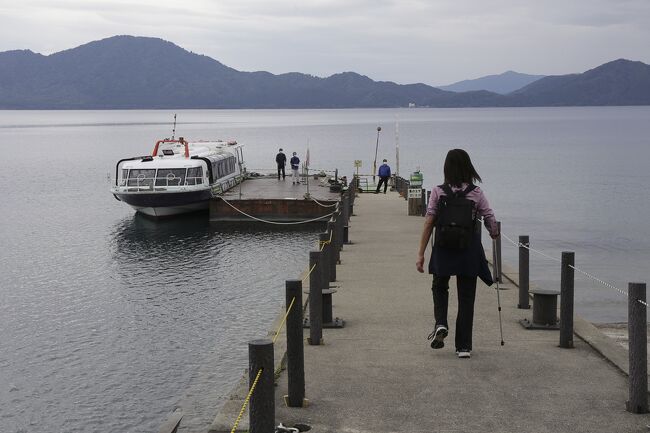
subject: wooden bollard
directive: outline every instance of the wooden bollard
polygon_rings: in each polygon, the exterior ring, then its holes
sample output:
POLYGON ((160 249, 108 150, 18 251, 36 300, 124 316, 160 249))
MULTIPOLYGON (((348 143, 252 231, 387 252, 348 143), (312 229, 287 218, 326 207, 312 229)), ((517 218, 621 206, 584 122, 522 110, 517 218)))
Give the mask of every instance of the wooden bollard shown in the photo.
POLYGON ((302 302, 302 280, 286 280, 286 301, 287 317, 286 321, 287 351, 288 394, 285 399, 287 406, 292 407, 300 407, 304 406, 305 389, 304 366, 303 331, 302 302))
POLYGON ((519 236, 519 298, 518 309, 530 309, 529 296, 529 252, 528 248, 530 244, 529 240, 529 236, 519 236))
POLYGON ((647 376, 647 309, 645 304, 646 300, 646 283, 629 283, 628 288, 628 325, 629 347, 629 399, 626 404, 627 411, 634 413, 648 413, 647 376))
POLYGON ((338 241, 337 236, 337 230, 335 221, 331 218, 327 225, 327 230, 331 235, 331 242, 327 245, 328 251, 328 259, 330 267, 330 281, 336 281, 336 265, 339 259, 339 252, 337 246, 338 241))
POLYGON ((257 339, 249 342, 249 388, 252 386, 260 370, 262 371, 250 399, 249 414, 250 425, 249 430, 250 433, 266 433, 274 431, 275 427, 275 409, 274 386, 274 357, 273 342, 269 339, 257 339))
POLYGON ((322 295, 321 286, 323 278, 322 275, 321 251, 310 251, 309 255, 310 259, 310 269, 312 269, 310 276, 309 301, 309 316, 310 336, 307 342, 311 345, 320 345, 322 338, 322 325, 323 321, 322 314, 322 295))
POLYGON ((329 232, 319 234, 320 245, 321 249, 320 264, 319 266, 321 270, 320 274, 321 276, 321 290, 329 287, 329 282, 332 281, 331 271, 332 269, 330 262, 331 250, 329 240, 330 240, 330 236, 329 232))
POLYGON ((561 271, 560 313, 560 339, 559 346, 563 348, 574 348, 573 342, 574 306, 574 271, 573 267, 575 263, 575 257, 574 252, 562 252, 561 271))

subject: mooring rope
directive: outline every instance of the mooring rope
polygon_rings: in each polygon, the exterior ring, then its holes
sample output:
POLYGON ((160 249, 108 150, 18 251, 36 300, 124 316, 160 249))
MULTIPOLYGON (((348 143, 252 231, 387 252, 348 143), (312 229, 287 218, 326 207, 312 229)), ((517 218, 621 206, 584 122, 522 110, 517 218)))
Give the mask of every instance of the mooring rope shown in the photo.
POLYGON ((336 203, 336 202, 330 205, 327 205, 320 202, 314 198, 313 198, 310 194, 309 199, 313 201, 317 204, 322 207, 334 207, 339 203, 336 203))
POLYGON ((243 215, 256 221, 257 221, 269 224, 278 225, 296 225, 308 223, 313 222, 327 218, 333 215, 335 212, 330 213, 316 218, 306 220, 294 222, 278 222, 266 220, 259 218, 253 216, 239 209, 233 205, 227 200, 222 196, 220 196, 221 200, 222 200, 232 208, 236 211, 243 215))

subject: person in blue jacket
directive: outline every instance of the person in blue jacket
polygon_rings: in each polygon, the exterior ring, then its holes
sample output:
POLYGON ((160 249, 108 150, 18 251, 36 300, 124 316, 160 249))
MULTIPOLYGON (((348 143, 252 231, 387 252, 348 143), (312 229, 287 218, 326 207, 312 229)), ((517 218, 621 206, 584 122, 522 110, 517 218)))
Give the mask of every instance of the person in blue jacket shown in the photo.
POLYGON ((384 159, 383 164, 379 167, 378 171, 378 175, 380 179, 376 189, 375 193, 378 194, 382 185, 384 185, 384 193, 385 195, 388 185, 388 181, 391 176, 391 170, 388 164, 386 159, 384 159))

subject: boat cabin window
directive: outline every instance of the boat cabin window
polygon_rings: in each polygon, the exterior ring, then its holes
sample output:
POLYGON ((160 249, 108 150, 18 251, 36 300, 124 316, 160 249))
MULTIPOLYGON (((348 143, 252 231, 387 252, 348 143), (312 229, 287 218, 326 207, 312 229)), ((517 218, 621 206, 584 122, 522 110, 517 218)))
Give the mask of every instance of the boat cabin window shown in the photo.
POLYGON ((184 168, 174 168, 172 169, 158 169, 156 177, 156 186, 175 186, 184 185, 185 181, 186 169, 184 168))
POLYGON ((212 162, 213 168, 213 173, 215 173, 217 178, 221 178, 235 172, 236 166, 235 157, 229 157, 222 160, 214 161, 212 162))
POLYGON ((129 172, 127 185, 130 186, 151 187, 153 184, 156 172, 156 169, 130 169, 129 172))
POLYGON ((163 149, 163 155, 169 156, 173 156, 174 155, 174 151, 171 149, 163 149))
POLYGON ((186 183, 188 185, 193 185, 202 184, 203 182, 203 172, 202 167, 191 167, 193 168, 188 168, 187 172, 186 183))

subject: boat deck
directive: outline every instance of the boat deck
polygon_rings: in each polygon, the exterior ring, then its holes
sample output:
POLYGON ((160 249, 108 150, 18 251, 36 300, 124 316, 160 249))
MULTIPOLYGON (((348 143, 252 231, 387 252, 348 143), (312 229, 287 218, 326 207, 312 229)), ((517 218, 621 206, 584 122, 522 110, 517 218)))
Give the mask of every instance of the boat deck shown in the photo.
POLYGON ((302 178, 301 184, 293 185, 288 175, 285 180, 279 180, 275 177, 262 177, 249 179, 218 197, 213 198, 210 202, 210 221, 226 221, 253 222, 257 221, 290 222, 304 221, 321 218, 325 219, 332 211, 335 203, 340 200, 341 192, 331 192, 327 177, 310 178, 307 185, 307 178, 302 178))

